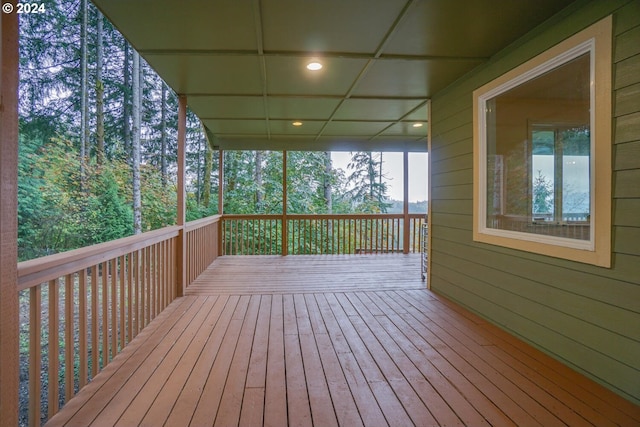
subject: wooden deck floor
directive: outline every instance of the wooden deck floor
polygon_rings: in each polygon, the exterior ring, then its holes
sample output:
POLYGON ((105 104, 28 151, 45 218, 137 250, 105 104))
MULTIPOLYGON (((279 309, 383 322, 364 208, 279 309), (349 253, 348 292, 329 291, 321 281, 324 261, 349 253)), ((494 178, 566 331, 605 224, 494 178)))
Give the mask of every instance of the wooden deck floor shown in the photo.
POLYGON ((419 257, 388 254, 384 256, 254 257, 222 257, 189 288, 188 295, 173 302, 100 374, 56 415, 47 425, 91 426, 212 426, 312 426, 399 426, 464 425, 525 426, 640 425, 640 409, 472 314, 425 289, 419 273, 419 257))

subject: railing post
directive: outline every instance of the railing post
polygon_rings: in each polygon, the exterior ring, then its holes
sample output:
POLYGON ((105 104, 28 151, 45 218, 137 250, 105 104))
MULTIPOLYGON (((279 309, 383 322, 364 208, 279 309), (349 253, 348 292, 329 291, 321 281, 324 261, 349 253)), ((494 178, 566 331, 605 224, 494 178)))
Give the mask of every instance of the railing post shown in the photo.
POLYGON ((283 151, 283 163, 282 185, 283 189, 282 208, 282 255, 287 257, 288 253, 288 231, 287 208, 287 151, 283 151))
POLYGON ((181 227, 178 233, 177 241, 176 266, 176 294, 178 297, 183 296, 187 283, 186 270, 187 248, 185 225, 186 219, 186 205, 185 182, 186 158, 186 116, 187 100, 185 95, 180 95, 178 109, 178 126, 177 143, 178 147, 177 166, 177 225, 181 227))
MULTIPOLYGON (((0 233, 0 316, 0 352, 2 359, 0 366, 0 426, 18 426, 19 343, 18 338, 19 323, 17 281, 17 178, 18 156, 18 111, 17 106, 18 90, 18 16, 15 12, 2 14, 0 21, 1 40, 0 45, 0 180, 0 233)), ((15 7, 16 1, 9 2, 15 7)))
POLYGON ((218 213, 220 216, 218 228, 218 251, 217 256, 220 256, 224 254, 223 244, 224 244, 224 200, 224 151, 219 149, 219 167, 218 190, 218 213))
POLYGON ((403 234, 403 253, 408 255, 410 247, 410 228, 411 226, 409 218, 409 171, 408 152, 404 150, 403 155, 403 188, 404 192, 403 197, 403 212, 404 216, 403 223, 404 221, 403 234))

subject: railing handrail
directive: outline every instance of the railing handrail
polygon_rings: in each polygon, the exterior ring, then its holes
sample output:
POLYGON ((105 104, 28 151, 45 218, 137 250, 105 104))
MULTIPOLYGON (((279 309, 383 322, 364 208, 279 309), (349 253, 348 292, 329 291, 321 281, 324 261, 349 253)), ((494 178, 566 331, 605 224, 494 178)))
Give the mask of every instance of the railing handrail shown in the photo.
POLYGON ((207 217, 185 223, 185 231, 188 232, 217 222, 221 219, 222 215, 215 215, 207 217))
MULTIPOLYGON (((287 218, 292 220, 303 219, 312 219, 316 218, 321 219, 372 219, 370 218, 379 219, 393 219, 404 218, 404 213, 374 213, 370 214, 364 213, 354 213, 352 214, 287 214, 287 218)), ((425 214, 417 214, 413 213, 409 214, 409 218, 413 218, 424 217, 425 214)))
POLYGON ((115 240, 39 258, 18 263, 18 290, 21 291, 48 281, 99 263, 103 260, 108 260, 177 236, 181 226, 170 226, 164 228, 143 233, 139 235, 130 236, 115 240))
POLYGON ((283 214, 222 214, 222 220, 229 219, 235 219, 233 220, 240 219, 281 219, 283 216, 283 214))
MULTIPOLYGON (((404 218, 404 213, 354 213, 352 214, 287 214, 286 217, 293 220, 300 219, 329 219, 367 219, 371 218, 386 219, 404 218)), ((222 220, 229 219, 235 220, 242 219, 280 219, 285 215, 281 214, 222 214, 222 220)), ((425 217, 426 213, 409 213, 409 218, 420 218, 425 217)))

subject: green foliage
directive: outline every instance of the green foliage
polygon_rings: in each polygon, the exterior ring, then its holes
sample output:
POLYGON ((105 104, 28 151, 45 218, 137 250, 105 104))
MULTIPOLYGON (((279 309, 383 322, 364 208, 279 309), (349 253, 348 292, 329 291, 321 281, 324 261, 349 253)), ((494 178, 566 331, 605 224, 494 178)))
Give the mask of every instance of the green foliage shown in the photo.
POLYGON ((148 165, 141 165, 142 211, 142 230, 143 232, 165 227, 175 224, 176 218, 176 208, 177 204, 175 187, 171 186, 163 187, 161 175, 157 169, 148 165))
POLYGON ((31 243, 37 238, 37 230, 23 225, 29 224, 40 223, 43 216, 44 200, 40 189, 44 184, 42 171, 38 166, 38 152, 42 144, 42 136, 34 133, 29 135, 24 131, 20 134, 18 176, 18 242, 21 258, 35 258, 46 254, 31 243))
POLYGON ((92 243, 99 243, 117 239, 132 234, 133 214, 131 206, 127 204, 121 192, 113 172, 111 168, 119 166, 117 165, 110 165, 111 167, 103 168, 96 173, 92 187, 92 195, 89 199, 87 215, 90 219, 89 224, 97 226, 92 230, 91 237, 92 243))
POLYGON ((335 184, 336 177, 335 173, 325 177, 325 156, 324 152, 288 152, 287 172, 288 184, 288 204, 287 209, 289 213, 312 214, 319 214, 328 213, 327 202, 324 196, 324 180, 328 178, 331 184, 335 184))
POLYGON ((30 133, 26 132, 21 135, 20 153, 21 158, 18 188, 19 194, 19 259, 26 259, 85 246, 122 237, 131 234, 131 211, 124 198, 117 180, 117 169, 125 167, 122 163, 111 162, 101 167, 91 164, 86 166, 87 176, 83 183, 79 175, 80 165, 77 154, 69 141, 55 138, 45 144, 36 138, 29 139, 30 133))
POLYGON ((269 214, 282 212, 282 152, 262 152, 261 159, 261 165, 262 177, 260 182, 256 181, 256 163, 257 153, 253 151, 225 151, 224 213, 251 214, 256 213, 269 214), (263 197, 260 204, 256 199, 259 191, 263 197))

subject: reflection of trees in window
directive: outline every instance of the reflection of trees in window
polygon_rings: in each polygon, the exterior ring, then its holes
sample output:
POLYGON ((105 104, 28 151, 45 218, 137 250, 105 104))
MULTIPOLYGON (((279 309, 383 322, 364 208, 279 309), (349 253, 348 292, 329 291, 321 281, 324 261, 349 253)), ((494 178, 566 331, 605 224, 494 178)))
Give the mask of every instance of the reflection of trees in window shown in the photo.
POLYGON ((540 214, 546 214, 544 218, 555 222, 582 221, 586 220, 590 210, 589 187, 590 171, 590 138, 588 125, 559 127, 551 125, 539 125, 532 131, 532 157, 531 161, 532 191, 532 214, 540 219, 540 214))
POLYGON ((534 178, 533 189, 533 214, 548 214, 552 212, 553 208, 553 184, 543 175, 541 170, 538 170, 538 175, 534 178))

